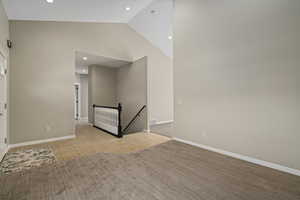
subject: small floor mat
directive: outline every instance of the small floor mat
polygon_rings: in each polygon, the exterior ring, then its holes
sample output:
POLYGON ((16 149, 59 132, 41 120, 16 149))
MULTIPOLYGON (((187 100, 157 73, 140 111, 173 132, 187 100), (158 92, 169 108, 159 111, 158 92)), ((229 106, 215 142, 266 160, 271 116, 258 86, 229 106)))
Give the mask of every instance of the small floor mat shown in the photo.
POLYGON ((21 150, 14 152, 10 152, 6 154, 6 155, 0 164, 0 175, 3 174, 8 174, 30 169, 34 167, 37 167, 46 164, 50 164, 56 161, 55 155, 54 155, 53 151, 49 148, 43 148, 41 149, 35 149, 21 150))

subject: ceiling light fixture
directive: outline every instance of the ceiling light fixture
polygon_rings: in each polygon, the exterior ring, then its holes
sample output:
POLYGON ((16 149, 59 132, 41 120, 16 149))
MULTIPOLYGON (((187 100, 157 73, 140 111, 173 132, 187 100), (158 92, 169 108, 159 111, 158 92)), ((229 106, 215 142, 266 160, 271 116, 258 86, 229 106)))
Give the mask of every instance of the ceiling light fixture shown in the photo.
POLYGON ((48 4, 49 3, 53 3, 55 1, 53 0, 46 0, 48 4))
POLYGON ((172 36, 168 36, 168 39, 171 40, 174 38, 172 36))
POLYGON ((131 10, 131 6, 130 8, 129 6, 125 8, 126 11, 130 11, 131 10))
POLYGON ((83 60, 87 60, 87 57, 83 57, 83 60))

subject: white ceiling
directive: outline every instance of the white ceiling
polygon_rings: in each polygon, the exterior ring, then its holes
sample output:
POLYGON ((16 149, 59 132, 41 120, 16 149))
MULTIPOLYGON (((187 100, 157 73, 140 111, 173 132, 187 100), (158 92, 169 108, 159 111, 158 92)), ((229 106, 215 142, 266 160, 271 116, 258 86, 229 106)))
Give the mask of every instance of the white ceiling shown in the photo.
POLYGON ((50 4, 45 1, 47 0, 2 0, 7 14, 10 20, 28 20, 51 21, 70 21, 93 22, 113 22, 126 23, 132 19, 133 17, 150 4, 154 0, 54 0, 54 3, 50 4), (126 11, 125 7, 129 7, 132 9, 130 11, 126 11))
POLYGON ((75 68, 76 66, 75 72, 80 74, 84 74, 88 73, 88 66, 92 65, 96 65, 108 67, 117 68, 132 63, 132 62, 120 59, 106 57, 104 56, 94 55, 89 53, 81 52, 76 52, 75 59, 75 68), (82 59, 86 56, 87 60, 82 59))
POLYGON ((172 58, 173 54, 173 41, 167 38, 170 36, 173 36, 173 29, 172 22, 174 6, 173 1, 175 0, 155 0, 140 12, 132 19, 130 20, 129 25, 133 28, 139 33, 141 34, 152 43, 156 46, 160 48, 164 53, 166 55, 172 58))
POLYGON ((46 0, 2 0, 7 14, 10 20, 27 20, 50 21, 63 21, 82 22, 127 23, 140 34, 155 46, 162 50, 163 53, 171 58, 173 54, 173 41, 168 39, 168 37, 173 35, 172 31, 173 3, 174 0, 56 0, 51 4, 47 3, 46 0), (131 8, 129 11, 126 10, 127 6, 131 8))

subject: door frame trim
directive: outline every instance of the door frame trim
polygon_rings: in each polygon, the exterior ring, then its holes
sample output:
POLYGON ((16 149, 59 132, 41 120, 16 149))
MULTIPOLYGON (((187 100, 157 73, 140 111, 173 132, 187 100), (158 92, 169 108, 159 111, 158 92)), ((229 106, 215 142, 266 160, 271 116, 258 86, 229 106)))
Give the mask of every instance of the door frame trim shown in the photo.
POLYGON ((5 101, 6 105, 6 129, 4 134, 5 134, 6 141, 5 145, 4 150, 3 152, 0 152, 0 162, 1 162, 7 152, 8 152, 9 148, 9 114, 9 101, 8 103, 9 97, 8 99, 9 93, 9 77, 8 60, 8 56, 6 56, 3 52, 1 48, 0 49, 0 56, 4 59, 4 63, 6 71, 5 78, 6 97, 5 101))

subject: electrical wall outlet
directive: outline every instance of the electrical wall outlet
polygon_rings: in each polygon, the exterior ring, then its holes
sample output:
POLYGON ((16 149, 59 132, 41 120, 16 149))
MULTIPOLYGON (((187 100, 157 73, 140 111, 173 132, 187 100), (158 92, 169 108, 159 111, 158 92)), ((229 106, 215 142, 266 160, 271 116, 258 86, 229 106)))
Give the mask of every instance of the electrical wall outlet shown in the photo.
POLYGON ((50 132, 51 130, 51 126, 50 125, 46 125, 45 128, 46 132, 50 132))

